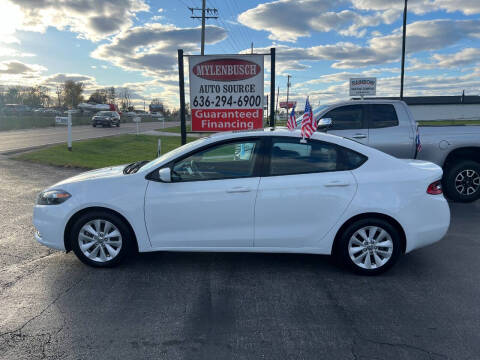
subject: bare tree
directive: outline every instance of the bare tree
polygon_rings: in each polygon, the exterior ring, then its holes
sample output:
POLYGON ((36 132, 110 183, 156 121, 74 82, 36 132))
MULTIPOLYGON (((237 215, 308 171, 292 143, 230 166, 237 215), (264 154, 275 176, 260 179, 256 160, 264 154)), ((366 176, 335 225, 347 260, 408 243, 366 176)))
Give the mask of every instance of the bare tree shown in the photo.
POLYGON ((61 107, 62 101, 61 102, 61 97, 63 93, 63 86, 59 84, 56 87, 56 92, 55 90, 57 97, 57 106, 60 107, 61 107))
POLYGON ((124 111, 128 111, 129 108, 132 107, 131 98, 131 94, 129 89, 127 88, 123 88, 119 90, 119 95, 121 110, 124 111))

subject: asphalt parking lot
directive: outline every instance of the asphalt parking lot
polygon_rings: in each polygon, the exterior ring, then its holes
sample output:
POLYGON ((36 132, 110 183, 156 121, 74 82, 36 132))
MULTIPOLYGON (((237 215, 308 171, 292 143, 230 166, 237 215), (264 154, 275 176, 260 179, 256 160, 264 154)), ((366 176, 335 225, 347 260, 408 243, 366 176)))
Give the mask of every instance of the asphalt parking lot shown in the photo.
POLYGON ((393 269, 380 277, 361 277, 339 268, 326 256, 263 254, 160 253, 138 255, 115 269, 92 269, 79 262, 74 255, 52 251, 34 242, 31 218, 35 195, 46 186, 79 172, 73 169, 61 169, 13 161, 0 156, 0 345, 0 359, 339 359, 480 359, 480 285, 480 222, 480 202, 469 204, 451 204, 452 224, 447 237, 437 244, 404 256, 393 269))

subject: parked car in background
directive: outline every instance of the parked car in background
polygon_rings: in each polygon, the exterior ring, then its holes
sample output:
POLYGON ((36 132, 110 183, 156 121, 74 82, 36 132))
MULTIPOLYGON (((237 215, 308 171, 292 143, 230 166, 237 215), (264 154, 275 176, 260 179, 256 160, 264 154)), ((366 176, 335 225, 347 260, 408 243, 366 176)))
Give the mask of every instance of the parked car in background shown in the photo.
MULTIPOLYGON (((480 126, 432 126, 418 127, 416 122, 405 102, 397 100, 354 100, 319 106, 321 107, 314 109, 314 119, 328 118, 332 119, 332 125, 326 132, 354 140, 358 142, 378 149, 399 158, 428 160, 442 167, 444 172, 442 183, 446 196, 454 201, 465 202, 470 202, 480 198, 480 126), (419 134, 421 150, 417 152, 417 129, 419 134)), ((301 125, 301 116, 297 120, 297 127, 301 125)))
POLYGON ((153 112, 149 114, 151 115, 151 116, 156 119, 160 121, 164 120, 165 119, 163 113, 159 112, 153 112))
POLYGON ((20 104, 5 104, 1 109, 1 113, 8 115, 12 114, 17 114, 31 112, 31 108, 29 106, 20 104))
POLYGON ((248 132, 221 133, 191 142, 154 160, 90 171, 57 183, 39 194, 33 217, 37 240, 44 245, 61 250, 73 250, 79 259, 89 265, 100 267, 115 265, 132 251, 190 251, 259 252, 334 254, 354 271, 364 274, 378 274, 392 266, 400 255, 441 240, 450 224, 450 212, 440 186, 442 168, 430 162, 398 159, 377 150, 344 138, 315 132, 312 139, 302 143, 300 131, 266 129, 248 132))
POLYGON ((110 127, 115 126, 120 127, 120 115, 115 111, 101 111, 97 113, 92 117, 92 126, 94 127, 99 126, 106 127, 104 126, 110 127))

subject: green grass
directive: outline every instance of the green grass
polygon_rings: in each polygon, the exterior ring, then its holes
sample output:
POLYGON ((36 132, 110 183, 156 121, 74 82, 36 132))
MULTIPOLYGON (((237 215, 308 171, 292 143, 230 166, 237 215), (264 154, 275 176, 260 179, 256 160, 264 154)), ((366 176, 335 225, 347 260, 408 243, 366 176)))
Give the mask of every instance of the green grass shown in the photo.
POLYGON ((480 120, 441 120, 437 121, 418 121, 419 126, 449 126, 470 125, 480 125, 480 120))
MULTIPOLYGON (((449 126, 472 125, 480 125, 480 120, 441 120, 437 121, 418 121, 419 126, 449 126)), ((163 129, 161 128, 155 130, 166 132, 180 133, 180 126, 174 126, 176 127, 171 127, 163 129)), ((276 126, 286 126, 286 121, 282 120, 278 120, 275 122, 276 126)), ((191 125, 187 125, 187 132, 191 130, 191 125)), ((265 128, 269 126, 269 124, 265 124, 265 128)))
MULTIPOLYGON (((73 142, 72 152, 68 151, 66 144, 61 144, 38 150, 20 154, 13 157, 16 159, 57 166, 86 168, 91 169, 123 164, 141 160, 150 160, 156 158, 157 146, 157 139, 161 138, 162 146, 162 154, 174 149, 180 145, 181 140, 179 137, 169 136, 133 135, 129 134, 97 139, 78 141, 73 142)), ((189 137, 188 141, 194 140, 189 137)))
MULTIPOLYGON (((181 127, 179 126, 173 126, 175 127, 161 128, 156 129, 157 131, 173 133, 178 133, 179 135, 181 131, 181 127)), ((191 125, 187 124, 187 132, 190 132, 191 130, 191 125)))

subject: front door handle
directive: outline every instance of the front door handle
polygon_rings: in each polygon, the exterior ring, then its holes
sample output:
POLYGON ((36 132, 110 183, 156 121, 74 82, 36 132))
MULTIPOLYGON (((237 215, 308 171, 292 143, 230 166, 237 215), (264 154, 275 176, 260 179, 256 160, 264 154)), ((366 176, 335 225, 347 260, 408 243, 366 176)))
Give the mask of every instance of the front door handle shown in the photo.
POLYGON ((345 187, 350 185, 350 183, 344 181, 336 180, 324 184, 325 187, 345 187))
POLYGON ((239 193, 250 192, 251 190, 251 189, 247 187, 243 187, 239 186, 240 187, 236 187, 226 190, 227 193, 239 193))
POLYGON ((367 135, 363 134, 356 134, 352 136, 352 138, 357 139, 363 139, 367 138, 367 135))

